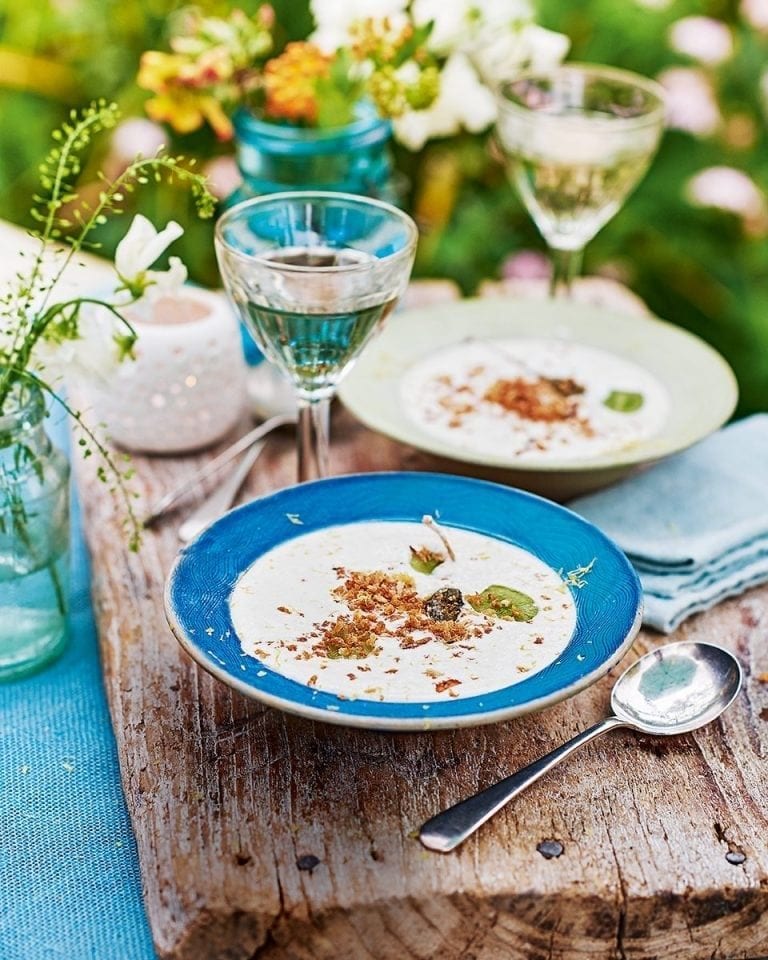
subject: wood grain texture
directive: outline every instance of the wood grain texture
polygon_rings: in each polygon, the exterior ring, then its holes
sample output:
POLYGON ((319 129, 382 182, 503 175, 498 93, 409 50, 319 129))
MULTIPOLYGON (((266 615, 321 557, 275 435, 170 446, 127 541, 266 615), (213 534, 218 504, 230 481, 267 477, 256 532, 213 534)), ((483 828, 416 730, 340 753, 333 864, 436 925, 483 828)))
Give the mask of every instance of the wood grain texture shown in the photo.
MULTIPOLYGON (((93 586, 105 675, 125 790, 137 838, 147 908, 159 955, 170 960, 598 960, 739 960, 768 956, 768 684, 758 678, 768 672, 768 588, 761 588, 690 620, 675 636, 721 642, 738 653, 745 670, 745 689, 723 719, 696 734, 660 741, 620 731, 594 743, 522 796, 451 856, 423 851, 413 832, 431 814, 532 760, 606 713, 612 680, 631 658, 589 690, 538 715, 495 726, 437 734, 383 735, 302 721, 244 699, 202 672, 180 649, 165 623, 162 607, 163 580, 178 547, 175 530, 182 511, 148 536, 140 555, 126 551, 114 505, 85 462, 77 465, 93 562, 93 586), (536 848, 546 839, 562 843, 562 855, 548 860, 536 848)), ((333 466, 336 473, 431 467, 428 458, 367 431, 338 409, 333 422, 333 466)), ((136 459, 137 485, 144 505, 172 486, 211 453, 175 459, 136 459)), ((293 482, 295 464, 290 436, 270 440, 248 492, 255 495, 293 482)), ((664 641, 656 634, 642 633, 631 657, 664 641)))

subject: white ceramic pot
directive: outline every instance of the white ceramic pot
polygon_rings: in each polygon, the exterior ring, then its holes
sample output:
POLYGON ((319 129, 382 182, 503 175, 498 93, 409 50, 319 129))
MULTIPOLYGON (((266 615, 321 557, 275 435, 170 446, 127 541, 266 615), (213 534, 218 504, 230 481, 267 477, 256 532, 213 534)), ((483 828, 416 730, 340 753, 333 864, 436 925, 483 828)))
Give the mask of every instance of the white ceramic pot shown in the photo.
POLYGON ((149 314, 132 307, 125 314, 139 334, 134 350, 136 360, 125 360, 111 372, 108 381, 90 383, 94 412, 104 424, 111 440, 125 449, 150 453, 178 453, 201 449, 217 441, 233 428, 242 413, 246 397, 244 361, 238 324, 224 294, 186 285, 178 295, 157 299, 149 314))

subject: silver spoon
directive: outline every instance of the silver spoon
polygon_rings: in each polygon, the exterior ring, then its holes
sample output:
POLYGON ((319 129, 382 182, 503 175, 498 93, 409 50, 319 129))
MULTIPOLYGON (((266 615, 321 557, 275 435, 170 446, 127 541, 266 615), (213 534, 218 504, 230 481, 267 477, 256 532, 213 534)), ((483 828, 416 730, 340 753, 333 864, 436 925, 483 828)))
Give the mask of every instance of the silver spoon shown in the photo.
POLYGON ((665 736, 690 732, 713 721, 733 702, 741 687, 742 674, 739 662, 730 652, 716 645, 696 642, 678 642, 664 646, 645 655, 626 670, 615 683, 611 696, 613 714, 575 737, 562 746, 496 784, 436 815, 420 827, 419 840, 429 849, 445 853, 454 849, 511 800, 580 746, 609 730, 625 727, 647 734, 665 736))

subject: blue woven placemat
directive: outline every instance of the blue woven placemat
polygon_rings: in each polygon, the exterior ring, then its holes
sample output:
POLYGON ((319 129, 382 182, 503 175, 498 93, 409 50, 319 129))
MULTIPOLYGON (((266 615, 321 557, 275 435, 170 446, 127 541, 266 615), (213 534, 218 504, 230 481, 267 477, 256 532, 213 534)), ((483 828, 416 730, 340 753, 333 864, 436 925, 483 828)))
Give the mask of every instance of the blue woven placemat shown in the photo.
POLYGON ((116 750, 101 678, 89 589, 91 572, 80 528, 80 514, 76 502, 73 510, 72 595, 69 647, 61 659, 38 675, 0 686, 0 960, 156 960, 142 902, 136 847, 120 785, 116 750))

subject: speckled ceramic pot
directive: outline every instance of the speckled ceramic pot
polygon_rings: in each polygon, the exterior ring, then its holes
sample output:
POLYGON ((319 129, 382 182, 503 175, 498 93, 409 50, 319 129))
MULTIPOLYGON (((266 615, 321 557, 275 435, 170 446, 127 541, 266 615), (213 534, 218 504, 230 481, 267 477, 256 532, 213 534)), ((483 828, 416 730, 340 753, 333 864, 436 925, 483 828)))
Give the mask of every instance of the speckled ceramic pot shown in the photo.
POLYGON ((178 453, 196 450, 211 445, 232 429, 242 413, 245 397, 245 369, 238 324, 223 294, 186 286, 179 296, 158 299, 149 314, 136 311, 127 314, 138 335, 134 361, 128 360, 119 365, 105 382, 91 383, 90 392, 95 413, 105 424, 110 439, 125 449, 151 453, 178 453))

